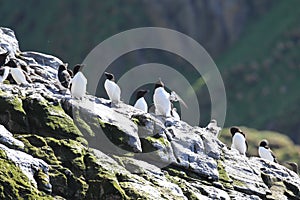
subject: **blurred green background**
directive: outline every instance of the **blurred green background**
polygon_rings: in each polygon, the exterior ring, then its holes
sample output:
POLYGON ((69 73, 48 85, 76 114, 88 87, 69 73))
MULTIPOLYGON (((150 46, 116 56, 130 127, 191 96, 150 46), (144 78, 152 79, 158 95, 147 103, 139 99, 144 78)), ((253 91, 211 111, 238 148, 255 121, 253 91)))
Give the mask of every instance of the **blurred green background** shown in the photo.
MULTIPOLYGON (((272 130, 280 132, 290 137, 295 143, 300 144, 300 94, 299 90, 300 84, 300 31, 300 0, 283 1, 275 0, 212 0, 109 0, 103 1, 57 0, 47 1, 29 0, 23 1, 12 0, 10 1, 1 1, 0 12, 1 26, 8 27, 15 31, 22 51, 32 50, 55 55, 72 66, 83 61, 86 55, 98 44, 109 37, 122 31, 139 27, 155 26, 175 29, 191 37, 197 41, 206 49, 218 66, 225 84, 228 103, 225 126, 242 125, 262 130, 272 130)), ((182 59, 166 52, 143 50, 127 54, 114 62, 110 68, 116 75, 117 79, 127 70, 136 65, 151 62, 159 62, 176 68, 188 78, 196 91, 200 101, 201 119, 199 123, 203 127, 210 121, 210 99, 205 85, 199 84, 199 76, 191 66, 182 59)), ((271 140, 271 136, 262 132, 267 139, 271 140)), ((227 139, 228 131, 223 133, 227 139)), ((99 91, 99 95, 104 95, 103 91, 99 91)), ((298 153, 293 159, 299 157, 299 148, 298 153)), ((278 137, 278 142, 284 139, 278 137)))

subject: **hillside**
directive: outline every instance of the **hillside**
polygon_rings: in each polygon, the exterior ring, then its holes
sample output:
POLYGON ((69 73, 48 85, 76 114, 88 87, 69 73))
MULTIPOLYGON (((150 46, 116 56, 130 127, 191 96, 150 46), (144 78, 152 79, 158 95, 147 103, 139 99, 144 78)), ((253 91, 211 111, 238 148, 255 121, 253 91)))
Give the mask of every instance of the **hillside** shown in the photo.
POLYGON ((300 29, 299 25, 300 13, 299 9, 300 1, 280 1, 260 20, 254 22, 248 26, 240 40, 224 55, 218 61, 218 65, 224 78, 228 99, 227 124, 241 124, 262 129, 276 130, 284 133, 291 137, 295 142, 300 143, 300 138, 299 134, 300 128, 299 123, 300 115, 298 111, 300 97, 298 89, 300 85, 298 78, 300 74, 300 29))
POLYGON ((0 199, 53 199, 60 200, 69 199, 104 200, 114 199, 178 200, 217 199, 223 200, 236 199, 270 200, 275 199, 300 199, 300 180, 299 175, 282 165, 255 157, 248 157, 240 155, 236 150, 229 148, 217 138, 212 132, 197 126, 191 126, 183 121, 143 112, 122 102, 112 106, 108 100, 87 94, 80 99, 72 98, 69 92, 61 94, 56 75, 59 65, 63 64, 62 60, 54 56, 37 52, 29 52, 20 50, 13 31, 6 28, 0 28, 0 45, 4 51, 9 51, 8 59, 19 64, 30 79, 31 83, 18 85, 7 79, 0 86, 0 199))
MULTIPOLYGON (((190 36, 200 43, 216 61, 225 83, 228 100, 228 108, 226 122, 226 126, 237 125, 243 125, 260 129, 266 129, 278 131, 287 134, 295 142, 300 143, 299 130, 300 132, 298 108, 299 96, 297 90, 299 83, 296 79, 299 75, 299 9, 299 1, 295 0, 275 2, 270 0, 249 0, 217 1, 186 1, 182 0, 172 1, 140 1, 136 0, 124 1, 116 0, 95 2, 74 0, 42 2, 31 0, 25 1, 13 0, 3 2, 0 10, 1 24, 6 27, 13 28, 22 42, 21 47, 25 50, 36 50, 40 52, 46 52, 61 57, 72 66, 83 61, 86 55, 98 44, 109 37, 122 31, 139 27, 156 26, 169 28, 177 30, 190 36)), ((118 78, 127 70, 140 64, 153 62, 162 63, 180 70, 190 80, 198 94, 200 100, 200 108, 203 114, 199 124, 203 126, 210 121, 210 99, 206 87, 196 81, 199 77, 185 61, 173 55, 169 55, 164 52, 145 52, 141 51, 126 55, 112 64, 110 70, 116 74, 118 78)), ((103 95, 101 89, 98 95, 103 95)))

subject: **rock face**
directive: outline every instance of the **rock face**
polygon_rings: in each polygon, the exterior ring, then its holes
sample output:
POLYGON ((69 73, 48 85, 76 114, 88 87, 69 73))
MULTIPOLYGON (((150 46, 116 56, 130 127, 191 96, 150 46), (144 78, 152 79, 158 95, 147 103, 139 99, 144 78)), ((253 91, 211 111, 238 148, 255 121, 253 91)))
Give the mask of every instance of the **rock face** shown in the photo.
POLYGON ((60 94, 57 84, 56 74, 57 66, 63 62, 52 56, 34 52, 21 52, 12 30, 1 28, 0 44, 2 49, 10 52, 9 58, 15 58, 29 69, 27 73, 33 82, 28 86, 21 86, 5 83, 0 85, 0 144, 0 195, 1 199, 96 199, 255 199, 300 199, 300 179, 298 175, 283 166, 254 157, 250 158, 239 155, 237 151, 231 150, 208 131, 199 127, 192 127, 184 122, 143 113, 129 105, 121 103, 116 107, 110 107, 108 101, 88 94, 81 100, 72 99, 68 93, 64 95, 60 94))

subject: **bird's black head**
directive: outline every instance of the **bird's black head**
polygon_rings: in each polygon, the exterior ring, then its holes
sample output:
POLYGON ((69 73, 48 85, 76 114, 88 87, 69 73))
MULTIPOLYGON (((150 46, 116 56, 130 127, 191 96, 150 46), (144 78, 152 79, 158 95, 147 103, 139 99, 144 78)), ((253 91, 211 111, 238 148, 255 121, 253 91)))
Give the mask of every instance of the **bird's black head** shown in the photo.
POLYGON ((10 59, 5 65, 10 67, 13 68, 17 68, 18 66, 18 64, 15 59, 10 59))
POLYGON ((112 73, 105 72, 105 75, 108 80, 115 81, 114 76, 112 73))
POLYGON ((67 64, 60 64, 58 70, 58 72, 63 72, 61 71, 67 70, 67 64))
POLYGON ((261 147, 268 147, 268 141, 264 139, 264 140, 261 141, 259 145, 261 147))
POLYGON ((138 90, 136 96, 136 100, 137 100, 142 97, 144 97, 145 94, 149 92, 149 90, 138 90))
POLYGON ((155 89, 160 87, 164 87, 164 83, 159 79, 159 81, 157 81, 155 85, 155 89))
POLYGON ((74 77, 79 71, 83 71, 82 70, 85 65, 83 64, 76 64, 73 69, 73 73, 74 77))
POLYGON ((240 130, 242 129, 238 129, 240 128, 233 126, 235 127, 231 127, 230 130, 230 131, 233 137, 235 134, 236 133, 238 132, 245 136, 245 134, 240 130))

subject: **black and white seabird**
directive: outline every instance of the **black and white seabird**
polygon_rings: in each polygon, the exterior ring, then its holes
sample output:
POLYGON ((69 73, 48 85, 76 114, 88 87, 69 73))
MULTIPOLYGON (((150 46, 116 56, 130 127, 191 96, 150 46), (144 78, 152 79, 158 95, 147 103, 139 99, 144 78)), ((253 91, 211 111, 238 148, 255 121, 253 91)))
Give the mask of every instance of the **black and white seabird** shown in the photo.
POLYGON ((162 115, 167 117, 171 117, 172 103, 171 101, 178 101, 182 103, 185 107, 187 107, 183 100, 173 91, 172 91, 170 95, 164 88, 164 84, 160 79, 155 85, 155 89, 153 97, 153 100, 155 108, 155 113, 158 115, 162 115))
POLYGON ((271 150, 268 145, 268 141, 265 139, 261 141, 258 148, 258 153, 261 158, 274 162, 278 162, 276 160, 276 158, 271 150))
POLYGON ((221 129, 221 127, 218 127, 217 122, 217 120, 213 119, 211 119, 210 123, 207 125, 206 130, 211 131, 209 132, 213 133, 217 138, 221 129))
POLYGON ((5 64, 8 65, 10 68, 10 73, 14 81, 19 85, 27 85, 29 84, 27 80, 26 81, 26 76, 22 69, 18 66, 18 63, 13 59, 9 59, 11 60, 7 63, 5 64))
POLYGON ((111 102, 116 104, 120 102, 120 98, 121 92, 120 87, 115 83, 115 79, 113 74, 111 73, 105 72, 106 80, 104 84, 104 87, 111 102))
POLYGON ((71 95, 76 98, 80 98, 80 99, 86 94, 86 90, 87 80, 85 76, 83 75, 82 70, 84 66, 83 64, 78 64, 74 66, 73 72, 74 76, 71 81, 71 85, 70 92, 71 90, 71 95))
POLYGON ((72 75, 70 71, 69 72, 67 68, 68 64, 66 63, 64 64, 59 65, 58 72, 57 76, 60 84, 60 90, 65 92, 69 87, 70 86, 70 82, 72 77, 71 75, 72 75))
POLYGON ((232 127, 231 126, 230 131, 232 135, 232 143, 231 147, 232 149, 236 149, 240 154, 245 155, 247 150, 248 146, 245 136, 245 134, 237 127, 232 127))
POLYGON ((149 90, 138 90, 136 96, 136 101, 134 105, 134 107, 143 111, 147 113, 148 111, 148 106, 146 101, 144 97, 145 94, 149 92, 149 90))
POLYGON ((10 72, 10 68, 6 66, 2 67, 4 66, 0 67, 0 83, 3 83, 4 79, 5 81, 8 76, 10 72))
POLYGON ((5 53, 1 53, 0 56, 0 67, 5 65, 7 57, 9 54, 9 53, 7 50, 5 53))

